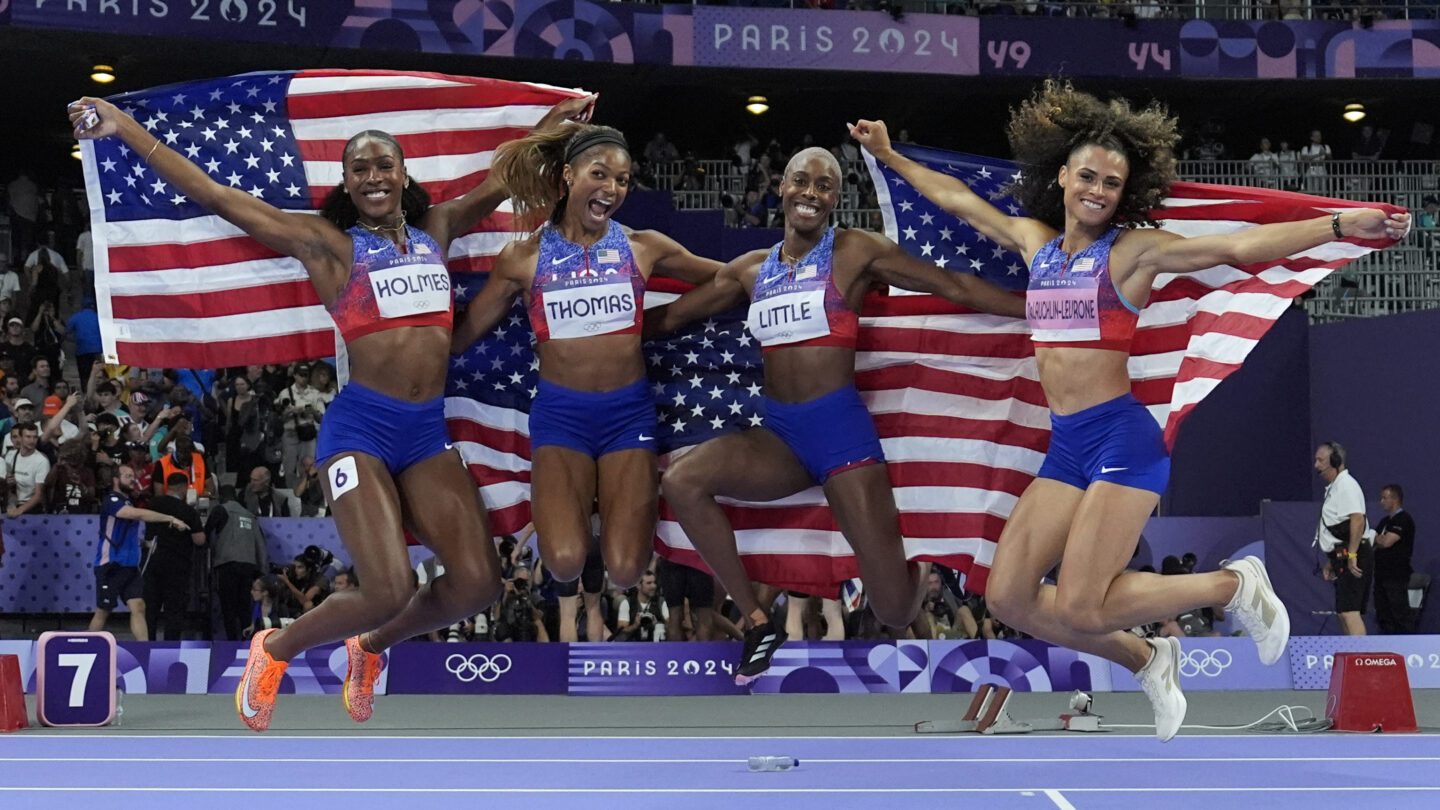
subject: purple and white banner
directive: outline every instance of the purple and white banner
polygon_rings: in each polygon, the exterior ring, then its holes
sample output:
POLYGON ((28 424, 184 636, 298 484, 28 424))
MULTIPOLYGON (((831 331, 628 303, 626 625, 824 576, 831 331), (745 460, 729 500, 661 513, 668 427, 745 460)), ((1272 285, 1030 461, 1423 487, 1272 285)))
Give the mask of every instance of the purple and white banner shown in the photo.
POLYGON ((1292 638, 1288 649, 1293 689, 1328 689, 1335 653, 1351 652, 1394 653, 1405 659, 1410 688, 1440 688, 1440 637, 1432 635, 1413 635, 1409 636, 1309 636, 1292 638))
POLYGON ((568 693, 574 695, 722 695, 745 694, 749 689, 734 684, 734 663, 739 657, 741 645, 731 642, 659 643, 620 642, 621 643, 568 644, 568 693))
POLYGON ((880 11, 807 11, 719 6, 696 6, 694 14, 694 52, 696 65, 740 67, 926 73, 946 75, 976 75, 979 71, 978 48, 980 25, 978 18, 954 15, 908 15, 899 21, 880 11))
POLYGON ((565 694, 567 682, 566 668, 569 645, 557 643, 480 643, 461 644, 412 642, 399 645, 390 650, 388 672, 390 694, 565 694))
MULTIPOLYGON (((1260 663, 1254 642, 1249 637, 1213 637, 1209 638, 1183 638, 1180 668, 1180 680, 1182 688, 1188 691, 1264 690, 1292 688, 1290 667, 1283 660, 1271 666, 1266 666, 1260 663)), ((1131 673, 1123 667, 1111 663, 1112 673, 1111 691, 1138 691, 1139 687, 1131 673)), ((1291 649, 1302 639, 1292 638, 1291 649)))

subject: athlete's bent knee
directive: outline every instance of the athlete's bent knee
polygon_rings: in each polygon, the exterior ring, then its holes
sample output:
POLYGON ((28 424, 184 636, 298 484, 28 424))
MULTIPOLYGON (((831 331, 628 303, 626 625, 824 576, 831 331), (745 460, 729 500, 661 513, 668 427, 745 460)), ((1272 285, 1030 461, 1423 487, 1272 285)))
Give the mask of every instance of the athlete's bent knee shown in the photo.
POLYGON ((1071 592, 1061 590, 1056 593, 1056 611, 1058 620, 1068 628, 1076 632, 1095 635, 1109 632, 1112 628, 1108 627, 1104 615, 1103 605, 1094 600, 1076 596, 1071 592))
POLYGON ((909 625, 914 619, 917 613, 917 606, 909 593, 883 594, 872 592, 870 596, 870 606, 876 617, 880 622, 890 627, 900 628, 909 625))
POLYGON ((583 545, 575 544, 551 549, 544 556, 543 562, 549 569, 554 579, 561 582, 571 582, 579 578, 583 572, 587 556, 587 550, 583 545))
POLYGON ((691 456, 686 456, 671 465, 661 477, 661 491, 664 498, 672 504, 690 502, 710 496, 704 477, 704 471, 698 463, 692 461, 691 456))
POLYGON ((607 562, 607 570, 614 586, 623 590, 632 587, 639 582, 648 567, 649 556, 644 559, 629 559, 618 561, 612 564, 607 562))
POLYGON ((409 583, 389 582, 373 582, 366 581, 358 590, 362 603, 360 610, 370 622, 377 626, 396 616, 403 610, 415 593, 409 583))

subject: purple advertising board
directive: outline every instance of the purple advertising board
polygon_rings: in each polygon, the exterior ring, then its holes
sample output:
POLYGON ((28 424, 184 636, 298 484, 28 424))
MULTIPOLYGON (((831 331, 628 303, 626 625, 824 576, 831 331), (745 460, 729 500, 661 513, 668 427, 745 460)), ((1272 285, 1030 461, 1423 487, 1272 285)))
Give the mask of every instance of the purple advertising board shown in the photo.
MULTIPOLYGON (((1188 691, 1267 690, 1291 688, 1290 669, 1283 660, 1271 666, 1261 665, 1254 642, 1246 637, 1218 637, 1214 638, 1183 638, 1179 675, 1182 688, 1188 691)), ((1112 664, 1112 691, 1138 691, 1139 687, 1131 672, 1118 665, 1112 664)), ((1301 639, 1292 638, 1291 647, 1301 639)))
POLYGON ((1411 688, 1440 688, 1440 637, 1432 635, 1411 635, 1407 636, 1309 636, 1292 638, 1288 649, 1291 680, 1295 689, 1328 689, 1335 654, 1343 652, 1395 653, 1406 661, 1406 671, 1411 688))
POLYGON ((979 72, 983 75, 1157 77, 1180 75, 1180 67, 1177 57, 1177 28, 1157 26, 1125 26, 1114 20, 1026 17, 986 16, 979 19, 979 72))
POLYGON ((1428 78, 1440 77, 1440 20, 1378 20, 1371 26, 1342 21, 1137 20, 1030 17, 908 14, 898 21, 883 12, 589 2, 584 0, 412 0, 403 3, 354 0, 87 0, 0 0, 0 24, 126 34, 380 50, 619 63, 918 73, 937 75, 992 75, 1235 78, 1428 78))
POLYGON ((574 695, 722 695, 745 694, 750 690, 734 684, 734 663, 740 655, 741 645, 733 642, 655 643, 633 642, 570 644, 568 659, 568 693, 574 695))
POLYGON ((753 691, 759 693, 895 693, 902 691, 900 676, 902 658, 907 662, 905 669, 912 677, 923 670, 924 646, 910 646, 903 651, 894 641, 870 642, 858 641, 788 643, 775 653, 770 669, 753 683, 753 691))
POLYGON ((697 6, 694 13, 694 52, 696 65, 767 68, 841 70, 969 75, 978 74, 977 41, 979 22, 976 18, 954 15, 907 15, 900 21, 883 12, 774 9, 719 6, 697 6))
POLYGON ((1096 656, 1080 653, 1035 640, 1011 641, 968 640, 964 641, 928 641, 928 691, 932 693, 970 692, 985 684, 1010 688, 1016 691, 1052 691, 1089 690, 1108 691, 1111 687, 1110 662, 1096 656))
POLYGON ((387 669, 389 694, 565 694, 567 682, 567 643, 472 643, 462 644, 413 642, 399 645, 391 650, 387 669))

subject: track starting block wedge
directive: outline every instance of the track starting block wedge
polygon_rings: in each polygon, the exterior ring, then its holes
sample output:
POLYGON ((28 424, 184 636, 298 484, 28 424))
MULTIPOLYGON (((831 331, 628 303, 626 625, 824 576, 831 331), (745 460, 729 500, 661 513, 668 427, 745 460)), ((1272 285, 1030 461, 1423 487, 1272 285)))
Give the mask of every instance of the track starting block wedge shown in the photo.
POLYGON ((1013 693, 1011 689, 985 684, 978 689, 963 716, 957 720, 926 720, 915 724, 915 733, 930 734, 949 734, 975 732, 988 735, 1028 733, 1034 731, 1055 731, 1096 732, 1109 731, 1101 725, 1101 716, 1089 712, 1093 700, 1089 695, 1079 691, 1073 692, 1070 702, 1072 713, 1062 714, 1057 719, 1018 720, 1010 714, 1008 705, 1013 693))

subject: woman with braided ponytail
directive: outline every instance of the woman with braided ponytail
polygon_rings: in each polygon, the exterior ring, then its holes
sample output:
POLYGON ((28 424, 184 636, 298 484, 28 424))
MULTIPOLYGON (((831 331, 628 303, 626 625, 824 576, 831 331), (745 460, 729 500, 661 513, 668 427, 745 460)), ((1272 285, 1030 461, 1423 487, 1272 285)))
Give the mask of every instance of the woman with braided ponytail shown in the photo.
POLYGON ((645 284, 652 272, 699 284, 711 279, 721 264, 694 256, 670 238, 653 231, 629 231, 611 219, 627 197, 633 166, 624 136, 615 129, 587 124, 536 132, 501 148, 492 170, 510 192, 516 216, 523 222, 545 221, 531 236, 503 248, 485 285, 456 326, 451 350, 461 352, 506 317, 516 296, 523 296, 535 335, 540 379, 530 414, 532 509, 541 557, 557 580, 570 584, 582 575, 591 538, 591 515, 598 495, 602 557, 613 581, 623 589, 637 583, 652 558, 658 496, 656 451, 657 417, 640 345, 645 284))
POLYGON ((884 122, 859 121, 851 134, 878 159, 896 170, 925 196, 1003 247, 1022 255, 1030 266, 1027 307, 1041 383, 1051 411, 1052 430, 1047 459, 1015 507, 1000 539, 987 584, 987 603, 999 621, 1046 640, 1107 658, 1130 668, 1153 704, 1158 738, 1171 739, 1183 721, 1187 703, 1179 687, 1180 645, 1174 638, 1143 640, 1126 630, 1202 607, 1223 607, 1242 621, 1267 665, 1279 660, 1289 639, 1289 620, 1260 560, 1251 557, 1227 563, 1224 571, 1164 577, 1124 570, 1168 481, 1169 457, 1158 424, 1131 394, 1128 360, 1138 318, 1157 276, 1275 260, 1344 237, 1399 240, 1408 232, 1410 215, 1358 208, 1307 221, 1260 225, 1235 234, 1188 238, 1153 227, 1148 212, 1160 204, 1176 172, 1177 121, 1157 104, 1137 111, 1122 99, 1105 102, 1053 80, 1013 111, 1007 134, 1023 175, 1011 191, 1029 215, 1008 217, 957 179, 923 168, 892 150, 884 122), (1041 583, 1057 563, 1061 566, 1056 586, 1041 583))

